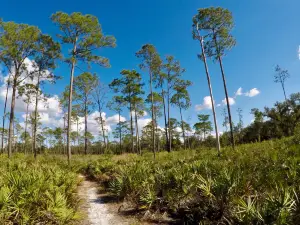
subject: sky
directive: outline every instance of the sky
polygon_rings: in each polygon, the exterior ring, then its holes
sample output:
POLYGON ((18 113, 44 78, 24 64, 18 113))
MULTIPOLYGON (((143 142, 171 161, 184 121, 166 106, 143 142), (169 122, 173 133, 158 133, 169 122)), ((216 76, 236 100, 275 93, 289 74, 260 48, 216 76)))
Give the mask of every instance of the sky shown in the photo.
MULTIPOLYGON (((253 117, 250 113, 251 108, 258 108, 262 110, 266 106, 271 107, 275 102, 284 100, 283 92, 279 84, 273 82, 274 71, 277 64, 288 70, 291 76, 286 83, 287 95, 300 91, 300 62, 298 52, 300 41, 300 32, 298 18, 300 0, 283 1, 279 0, 259 0, 243 1, 237 0, 223 1, 212 0, 208 1, 192 0, 129 0, 125 1, 117 0, 105 1, 101 0, 69 1, 53 0, 47 3, 36 0, 26 1, 17 0, 11 1, 6 0, 1 3, 0 16, 4 21, 13 21, 38 26, 43 32, 51 35, 57 40, 56 36, 59 32, 58 28, 50 21, 50 16, 57 11, 63 11, 67 13, 80 12, 97 16, 105 34, 115 36, 117 40, 117 47, 113 49, 100 49, 99 54, 110 59, 111 68, 102 68, 93 65, 90 72, 96 72, 104 83, 108 84, 115 78, 120 77, 121 69, 137 69, 147 82, 148 76, 144 71, 140 71, 138 66, 140 62, 134 55, 145 43, 154 44, 162 58, 172 54, 186 71, 182 78, 190 80, 194 83, 189 89, 192 103, 192 107, 184 113, 184 119, 192 124, 196 122, 198 113, 211 114, 208 87, 203 62, 196 58, 200 51, 199 43, 192 39, 191 28, 193 16, 197 13, 197 9, 212 6, 220 6, 228 9, 232 12, 235 24, 232 34, 236 38, 237 45, 224 57, 223 61, 232 111, 233 121, 237 122, 238 118, 236 111, 239 108, 243 110, 244 124, 250 124, 253 117)), ((69 82, 69 66, 59 62, 59 66, 54 73, 64 77, 54 85, 45 85, 43 88, 46 93, 52 95, 48 109, 43 111, 43 118, 47 126, 53 126, 62 125, 59 115, 59 108, 55 99, 55 95, 59 95, 69 82)), ((217 108, 217 116, 219 127, 223 131, 222 124, 223 119, 222 111, 225 106, 224 100, 225 96, 219 65, 209 60, 209 68, 211 75, 213 91, 217 108)), ((115 125, 117 116, 106 108, 105 115, 110 130, 115 125)), ((17 116, 23 121, 25 108, 19 99, 18 104, 17 116)), ((145 116, 138 121, 142 126, 150 121, 149 116, 145 116)), ((0 107, 2 110, 4 104, 3 85, 0 97, 0 107)), ((97 127, 93 120, 97 113, 93 111, 90 116, 91 126, 97 127)), ((171 113, 172 117, 179 118, 178 109, 173 108, 171 113)), ((2 68, 2 77, 7 76, 7 72, 2 68)), ((129 113, 124 113, 124 120, 128 119, 129 113)), ((78 75, 83 71, 77 70, 74 75, 78 75)), ((63 48, 65 54, 67 48, 63 48)))

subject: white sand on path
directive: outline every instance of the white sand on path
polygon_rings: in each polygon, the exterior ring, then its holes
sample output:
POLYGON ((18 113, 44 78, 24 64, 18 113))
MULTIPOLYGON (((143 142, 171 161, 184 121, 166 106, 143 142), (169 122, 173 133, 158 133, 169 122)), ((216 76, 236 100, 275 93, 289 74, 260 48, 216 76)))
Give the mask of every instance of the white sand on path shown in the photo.
POLYGON ((86 180, 84 176, 79 177, 84 180, 81 183, 78 190, 80 198, 85 202, 84 206, 82 207, 84 211, 86 211, 88 220, 83 224, 88 225, 125 225, 138 224, 134 220, 129 218, 125 218, 119 215, 117 211, 117 208, 113 206, 113 203, 106 203, 102 200, 100 195, 97 192, 97 184, 98 183, 86 180))

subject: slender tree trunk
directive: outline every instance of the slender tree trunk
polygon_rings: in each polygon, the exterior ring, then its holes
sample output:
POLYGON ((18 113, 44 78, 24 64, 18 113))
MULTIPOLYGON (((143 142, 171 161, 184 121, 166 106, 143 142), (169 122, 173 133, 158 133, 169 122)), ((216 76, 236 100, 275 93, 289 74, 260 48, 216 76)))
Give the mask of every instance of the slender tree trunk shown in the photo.
POLYGON ((66 115, 64 112, 64 117, 63 118, 64 122, 63 129, 63 140, 64 144, 63 149, 63 154, 67 154, 66 141, 66 115))
POLYGON ((15 136, 15 119, 13 122, 13 123, 12 137, 14 138, 12 138, 13 146, 12 144, 13 148, 12 152, 15 153, 16 151, 15 136))
POLYGON ((286 93, 285 89, 284 84, 285 83, 281 82, 282 88, 284 93, 285 101, 287 100, 286 93))
POLYGON ((188 134, 187 139, 188 149, 191 149, 190 140, 190 132, 189 135, 188 134))
MULTIPOLYGON (((227 106, 229 122, 230 125, 231 141, 232 148, 235 149, 234 135, 233 131, 232 120, 230 107, 228 93, 227 89, 226 80, 223 67, 222 60, 220 54, 218 53, 218 59, 221 71, 223 82, 225 94, 227 106)), ((215 35, 214 36, 214 41, 218 52, 219 52, 218 48, 218 44, 215 35)))
POLYGON ((168 130, 167 125, 168 127, 167 120, 166 110, 165 99, 164 92, 163 90, 161 94, 162 94, 163 105, 164 115, 165 128, 166 144, 166 149, 170 148, 169 147, 169 143, 168 130))
POLYGON ((100 103, 98 103, 99 108, 100 120, 102 132, 103 139, 105 148, 106 150, 107 147, 105 135, 104 122, 102 117, 101 106, 100 108, 100 103))
POLYGON ((71 122, 72 104, 73 84, 74 77, 75 63, 76 63, 75 60, 76 60, 74 57, 76 53, 76 49, 77 37, 76 38, 73 47, 72 63, 71 70, 70 79, 70 83, 69 88, 70 88, 69 92, 68 117, 68 121, 67 138, 67 153, 68 163, 70 166, 71 154, 71 147, 70 143, 71 133, 71 122))
POLYGON ((171 152, 172 148, 172 140, 171 131, 170 116, 170 87, 168 87, 167 96, 167 104, 168 110, 167 108, 168 114, 168 125, 169 141, 169 145, 168 152, 171 152))
POLYGON ((87 155, 87 140, 88 142, 87 137, 87 127, 88 129, 87 124, 87 113, 88 115, 87 110, 87 104, 85 101, 85 144, 84 148, 85 152, 85 155, 87 155))
POLYGON ((7 83, 6 94, 4 108, 3 116, 2 131, 2 139, 1 148, 1 152, 4 153, 4 130, 6 115, 7 102, 8 96, 9 87, 11 75, 9 75, 8 81, 7 83))
POLYGON ((160 138, 158 132, 158 127, 157 118, 157 114, 155 114, 155 130, 157 137, 156 135, 157 139, 156 137, 157 141, 156 140, 157 143, 157 152, 161 151, 160 150, 160 138))
POLYGON ((34 156, 35 160, 37 156, 37 149, 36 142, 37 134, 36 136, 37 130, 37 124, 38 108, 39 91, 40 81, 40 77, 41 75, 39 71, 38 79, 36 87, 36 91, 35 108, 34 115, 34 119, 33 123, 34 121, 33 138, 33 146, 34 156))
POLYGON ((29 99, 26 100, 28 100, 26 110, 25 125, 24 136, 25 140, 24 143, 25 141, 24 146, 24 152, 26 155, 27 141, 27 132, 28 118, 29 101, 29 99))
POLYGON ((129 99, 129 103, 130 117, 130 125, 131 137, 132 153, 134 152, 134 139, 133 135, 134 137, 133 124, 132 109, 131 99, 129 99))
POLYGON ((186 146, 185 133, 183 122, 182 110, 180 106, 179 108, 180 109, 181 123, 182 133, 183 137, 184 149, 186 149, 186 146))
POLYGON ((200 38, 200 43, 202 52, 203 60, 207 77, 208 85, 210 93, 212 108, 214 121, 216 137, 216 142, 218 154, 219 157, 220 155, 220 149, 221 151, 219 136, 217 122, 215 110, 213 94, 212 89, 209 72, 208 69, 206 58, 203 41, 203 37, 201 35, 200 37, 200 32, 197 28, 198 32, 198 34, 200 38))
POLYGON ((121 121, 121 114, 119 110, 119 139, 120 153, 122 154, 123 153, 122 148, 122 136, 121 121))
POLYGON ((136 110, 136 106, 134 107, 135 109, 135 120, 136 134, 137 151, 138 151, 141 156, 141 150, 140 146, 139 133, 138 122, 138 118, 136 110))
POLYGON ((152 88, 152 71, 149 71, 150 79, 150 86, 151 102, 152 118, 152 149, 154 157, 155 160, 155 128, 154 113, 154 100, 152 88))
POLYGON ((78 117, 76 123, 77 121, 77 142, 79 148, 79 120, 78 117))
POLYGON ((16 73, 15 76, 13 83, 13 88, 11 104, 10 117, 9 129, 8 134, 8 158, 10 158, 12 154, 13 131, 14 114, 15 102, 16 94, 17 82, 16 77, 18 77, 18 75, 16 73))

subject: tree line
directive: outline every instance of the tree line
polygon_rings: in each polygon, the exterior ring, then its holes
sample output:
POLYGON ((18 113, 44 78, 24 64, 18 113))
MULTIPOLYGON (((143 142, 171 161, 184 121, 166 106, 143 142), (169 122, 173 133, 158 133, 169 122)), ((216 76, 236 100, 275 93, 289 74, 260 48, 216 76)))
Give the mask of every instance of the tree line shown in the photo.
POLYGON ((101 25, 95 16, 78 13, 68 14, 60 11, 52 15, 51 19, 58 29, 57 33, 58 41, 49 35, 42 33, 37 26, 0 21, 0 61, 7 69, 9 75, 6 81, 6 93, 3 112, 1 152, 7 151, 9 158, 14 150, 26 152, 30 149, 36 158, 38 151, 50 149, 57 153, 67 154, 69 163, 72 153, 99 153, 111 151, 117 153, 131 152, 141 154, 143 149, 151 150, 155 158, 155 153, 162 150, 171 151, 178 148, 193 148, 201 146, 216 146, 219 156, 221 152, 221 145, 231 145, 233 150, 237 144, 292 135, 298 120, 298 93, 287 98, 285 90, 285 82, 289 75, 287 70, 282 70, 278 65, 276 69, 275 82, 280 83, 284 92, 285 102, 275 104, 274 108, 265 108, 264 113, 255 108, 251 112, 255 118, 254 122, 247 127, 243 128, 242 111, 238 110, 239 123, 235 126, 232 120, 232 114, 229 102, 223 58, 236 43, 231 33, 234 26, 233 17, 229 10, 217 7, 199 9, 192 21, 192 36, 200 45, 198 57, 204 65, 212 107, 213 127, 208 114, 198 114, 198 122, 191 126, 183 117, 184 111, 192 107, 188 88, 192 85, 191 81, 184 79, 185 70, 174 56, 161 57, 154 45, 145 43, 135 54, 140 61, 140 72, 133 69, 120 70, 120 75, 107 85, 101 82, 99 76, 91 71, 94 66, 110 67, 109 59, 97 54, 101 48, 116 48, 116 38, 111 35, 104 35, 101 25), (63 127, 47 128, 40 123, 39 106, 47 104, 47 94, 42 92, 42 86, 46 83, 54 83, 60 78, 53 73, 60 62, 69 65, 69 84, 60 96, 60 105, 63 112, 63 127), (224 88, 226 107, 223 112, 225 132, 220 136, 216 116, 213 93, 208 64, 209 58, 218 64, 224 88), (113 140, 109 140, 104 111, 105 107, 118 114, 118 122, 113 132, 113 140), (26 115, 24 129, 15 116, 16 98, 21 96, 26 105, 26 115), (88 117, 94 108, 100 114, 94 119, 98 122, 100 139, 98 141, 88 130, 88 117), (150 123, 140 130, 139 119, 149 112, 151 119, 150 123), (171 116, 171 107, 177 107, 180 116, 179 120, 171 116), (129 111, 130 117, 128 121, 123 119, 124 112, 129 111), (108 91, 115 93, 111 100, 107 100, 108 91), (8 130, 5 126, 7 116, 9 120, 8 130), (29 105, 35 106, 29 115, 29 105), (84 123, 84 131, 79 129, 81 123, 84 123), (9 99, 11 99, 9 113, 7 108, 9 99), (63 53, 61 45, 69 51, 63 53), (163 120, 163 126, 159 127, 159 120, 163 120), (215 130, 214 138, 210 133, 215 130), (78 71, 83 72, 75 77, 78 71), (264 117, 270 118, 264 121, 264 117))

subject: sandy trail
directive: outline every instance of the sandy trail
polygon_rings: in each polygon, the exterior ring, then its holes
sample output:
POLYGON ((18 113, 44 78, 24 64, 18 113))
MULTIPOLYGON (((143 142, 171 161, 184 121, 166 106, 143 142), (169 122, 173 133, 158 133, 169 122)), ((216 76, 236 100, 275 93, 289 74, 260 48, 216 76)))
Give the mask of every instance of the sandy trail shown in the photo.
POLYGON ((137 224, 133 218, 125 218, 119 215, 117 211, 117 207, 115 203, 104 201, 105 196, 97 194, 97 184, 98 183, 86 180, 85 177, 81 175, 80 178, 83 179, 79 187, 78 193, 80 198, 84 201, 82 208, 87 214, 87 220, 82 224, 87 225, 126 225, 137 224))

